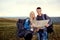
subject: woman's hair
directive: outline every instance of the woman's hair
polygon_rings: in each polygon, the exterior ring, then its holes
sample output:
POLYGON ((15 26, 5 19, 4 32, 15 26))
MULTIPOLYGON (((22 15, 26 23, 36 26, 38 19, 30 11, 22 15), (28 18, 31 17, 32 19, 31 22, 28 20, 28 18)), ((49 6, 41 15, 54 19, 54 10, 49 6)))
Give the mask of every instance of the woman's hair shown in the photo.
POLYGON ((32 10, 30 13, 30 24, 32 24, 32 22, 35 18, 35 14, 32 10))
POLYGON ((33 17, 33 20, 35 18, 35 14, 32 10, 30 13, 30 17, 33 17))

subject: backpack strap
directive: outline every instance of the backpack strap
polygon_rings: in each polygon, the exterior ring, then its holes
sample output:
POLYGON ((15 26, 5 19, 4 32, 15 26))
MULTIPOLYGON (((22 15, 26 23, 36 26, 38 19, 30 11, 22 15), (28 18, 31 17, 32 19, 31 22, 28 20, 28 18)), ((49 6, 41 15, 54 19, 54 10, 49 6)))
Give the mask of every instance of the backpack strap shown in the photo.
POLYGON ((43 14, 43 20, 47 20, 47 18, 46 14, 43 14))
POLYGON ((27 22, 30 24, 30 19, 28 18, 26 18, 24 24, 27 22))

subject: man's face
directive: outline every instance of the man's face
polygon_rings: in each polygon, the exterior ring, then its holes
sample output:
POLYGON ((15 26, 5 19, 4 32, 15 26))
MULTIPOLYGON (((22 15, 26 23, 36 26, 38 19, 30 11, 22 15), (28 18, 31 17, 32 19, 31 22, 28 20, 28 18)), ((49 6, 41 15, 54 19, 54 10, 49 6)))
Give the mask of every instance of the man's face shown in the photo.
POLYGON ((37 9, 38 16, 39 15, 41 14, 41 9, 37 9))

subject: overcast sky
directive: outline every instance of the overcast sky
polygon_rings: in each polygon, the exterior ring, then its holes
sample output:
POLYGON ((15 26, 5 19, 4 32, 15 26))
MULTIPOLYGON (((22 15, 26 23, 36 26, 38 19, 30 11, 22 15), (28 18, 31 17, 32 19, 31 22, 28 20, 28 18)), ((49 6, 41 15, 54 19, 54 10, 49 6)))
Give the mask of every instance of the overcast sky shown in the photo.
POLYGON ((29 16, 29 13, 32 11, 36 12, 34 13, 37 14, 36 9, 38 6, 42 8, 42 13, 45 14, 45 12, 48 16, 53 17, 60 17, 59 13, 60 15, 60 0, 0 0, 0 17, 18 17, 29 16))

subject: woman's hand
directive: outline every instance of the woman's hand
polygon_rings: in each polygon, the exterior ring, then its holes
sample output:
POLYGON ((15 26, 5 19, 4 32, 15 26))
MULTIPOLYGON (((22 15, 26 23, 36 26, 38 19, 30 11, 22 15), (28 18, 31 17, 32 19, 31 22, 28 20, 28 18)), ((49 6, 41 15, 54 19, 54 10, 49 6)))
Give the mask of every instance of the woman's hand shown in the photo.
POLYGON ((35 25, 36 24, 32 23, 31 27, 35 27, 35 25))

